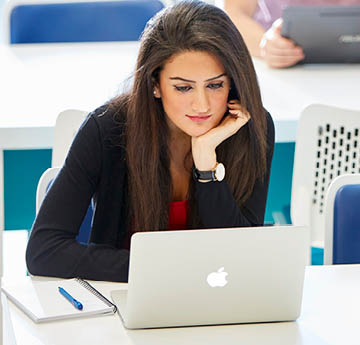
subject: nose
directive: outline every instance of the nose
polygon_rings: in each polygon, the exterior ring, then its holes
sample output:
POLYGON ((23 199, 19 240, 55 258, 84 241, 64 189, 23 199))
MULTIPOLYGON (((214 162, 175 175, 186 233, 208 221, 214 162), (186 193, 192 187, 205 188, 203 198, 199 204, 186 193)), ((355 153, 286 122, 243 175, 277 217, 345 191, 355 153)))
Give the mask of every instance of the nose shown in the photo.
POLYGON ((208 96, 205 91, 206 90, 197 90, 194 94, 192 102, 192 106, 194 113, 198 114, 205 113, 203 114, 208 114, 210 110, 210 105, 209 101, 208 96))

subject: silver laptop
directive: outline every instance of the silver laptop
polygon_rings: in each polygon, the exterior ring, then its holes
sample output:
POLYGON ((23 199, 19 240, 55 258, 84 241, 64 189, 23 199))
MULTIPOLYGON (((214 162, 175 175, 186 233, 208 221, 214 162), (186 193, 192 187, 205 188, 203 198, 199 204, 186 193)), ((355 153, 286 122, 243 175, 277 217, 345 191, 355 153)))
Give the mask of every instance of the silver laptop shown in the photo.
POLYGON ((282 35, 291 39, 303 48, 305 56, 304 63, 360 63, 360 6, 289 6, 283 9, 283 16, 282 35))
POLYGON ((274 226, 266 227, 154 232, 137 233, 132 236, 131 245, 128 290, 112 291, 111 296, 126 327, 132 329, 221 324, 285 321, 295 320, 300 315, 305 266, 309 259, 309 228, 294 226, 274 226))

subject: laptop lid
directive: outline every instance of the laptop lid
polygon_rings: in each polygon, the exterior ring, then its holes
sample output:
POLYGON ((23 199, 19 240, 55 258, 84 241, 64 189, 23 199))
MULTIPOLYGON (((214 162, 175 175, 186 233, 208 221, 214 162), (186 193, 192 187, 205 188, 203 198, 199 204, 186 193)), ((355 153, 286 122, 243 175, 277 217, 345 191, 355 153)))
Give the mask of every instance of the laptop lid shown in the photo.
POLYGON ((309 255, 309 233, 307 228, 294 226, 263 227, 180 231, 149 232, 133 234, 131 242, 129 277, 127 296, 121 291, 112 292, 112 297, 127 328, 148 328, 182 326, 295 320, 300 313, 305 266, 309 255))
POLYGON ((283 9, 283 16, 282 35, 291 39, 303 48, 305 56, 303 63, 360 63, 360 6, 289 6, 283 9))

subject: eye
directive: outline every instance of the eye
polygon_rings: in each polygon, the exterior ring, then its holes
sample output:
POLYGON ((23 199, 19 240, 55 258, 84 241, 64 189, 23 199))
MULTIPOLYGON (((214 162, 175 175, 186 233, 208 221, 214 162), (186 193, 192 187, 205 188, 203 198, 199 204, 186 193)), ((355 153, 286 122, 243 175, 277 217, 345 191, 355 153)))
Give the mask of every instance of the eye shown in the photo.
POLYGON ((190 86, 174 86, 175 89, 180 92, 186 92, 192 89, 192 87, 190 86))
POLYGON ((207 85, 208 88, 213 89, 218 89, 223 87, 223 82, 218 82, 220 83, 212 83, 207 85))

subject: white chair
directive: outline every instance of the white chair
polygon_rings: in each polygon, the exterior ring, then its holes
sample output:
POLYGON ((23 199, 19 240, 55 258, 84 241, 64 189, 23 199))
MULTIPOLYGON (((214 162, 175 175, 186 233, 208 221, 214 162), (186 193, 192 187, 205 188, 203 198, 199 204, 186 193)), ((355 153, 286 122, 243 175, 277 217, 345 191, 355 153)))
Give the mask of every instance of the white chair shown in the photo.
POLYGON ((325 200, 324 217, 325 215, 325 233, 324 256, 324 264, 349 263, 359 263, 360 255, 360 174, 345 174, 337 177, 333 180, 328 189, 325 200))
MULTIPOLYGON (((36 213, 38 212, 51 181, 55 178, 64 162, 69 149, 78 130, 85 119, 87 111, 75 110, 71 110, 67 110, 60 113, 57 118, 54 133, 54 142, 52 156, 52 167, 46 170, 40 178, 37 189, 36 202, 36 213)), ((89 238, 91 227, 91 223, 93 212, 92 205, 90 204, 79 231, 79 235, 75 238, 80 242, 87 243, 89 238)))
POLYGON ((87 112, 85 111, 70 109, 72 110, 66 110, 60 113, 57 118, 54 131, 54 142, 52 154, 52 167, 45 171, 40 178, 37 189, 36 196, 36 213, 37 213, 44 198, 50 182, 54 179, 62 166, 72 142, 79 128, 85 119, 87 112))
POLYGON ((51 167, 53 168, 48 168, 42 175, 39 180, 36 193, 36 214, 37 214, 40 208, 42 202, 45 196, 50 184, 54 179, 58 173, 60 169, 59 167, 51 167))
MULTIPOLYGON (((46 170, 42 175, 40 179, 37 187, 36 198, 36 214, 38 212, 47 192, 48 189, 60 170, 60 167, 53 167, 46 170)), ((93 209, 92 204, 90 204, 80 227, 79 232, 76 238, 77 241, 83 243, 88 243, 90 234, 93 214, 93 209)))
POLYGON ((316 247, 324 247, 324 213, 325 197, 328 186, 335 177, 344 174, 360 173, 360 111, 348 110, 325 105, 313 104, 304 109, 299 120, 295 151, 291 199, 291 217, 293 225, 309 225, 311 230, 311 244, 316 247))
POLYGON ((84 120, 87 113, 86 111, 78 110, 70 109, 72 110, 66 110, 60 113, 57 118, 54 133, 54 142, 52 154, 52 167, 58 167, 62 166, 66 157, 67 153, 74 138, 79 128, 84 120))

